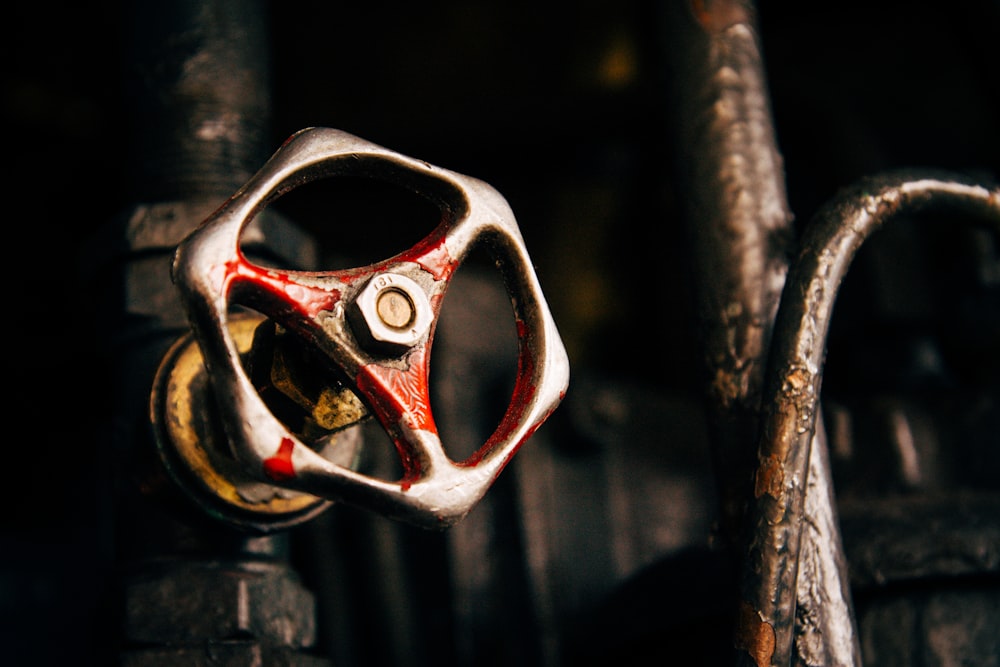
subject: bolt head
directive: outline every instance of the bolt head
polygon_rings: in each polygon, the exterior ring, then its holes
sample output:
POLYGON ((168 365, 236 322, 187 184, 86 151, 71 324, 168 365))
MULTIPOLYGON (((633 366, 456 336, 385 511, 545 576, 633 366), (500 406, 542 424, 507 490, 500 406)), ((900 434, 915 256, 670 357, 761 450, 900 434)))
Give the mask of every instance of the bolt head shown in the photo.
POLYGON ((353 331, 363 346, 374 352, 399 355, 416 345, 427 335, 433 320, 433 313, 426 293, 415 281, 403 275, 394 273, 382 273, 371 278, 348 309, 348 317, 353 331))

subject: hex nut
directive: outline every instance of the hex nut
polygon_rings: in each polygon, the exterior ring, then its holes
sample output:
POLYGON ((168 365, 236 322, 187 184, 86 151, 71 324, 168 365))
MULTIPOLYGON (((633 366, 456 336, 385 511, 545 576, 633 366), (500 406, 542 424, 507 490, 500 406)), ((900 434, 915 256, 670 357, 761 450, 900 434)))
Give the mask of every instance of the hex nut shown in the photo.
POLYGON ((254 563, 252 567, 239 567, 220 561, 178 561, 164 571, 149 572, 125 581, 123 631, 128 642, 150 645, 188 643, 243 637, 251 637, 265 643, 293 647, 310 647, 316 643, 316 603, 314 595, 303 585, 294 571, 285 566, 254 563))
POLYGON ((361 343, 371 351, 389 354, 401 354, 421 341, 428 332, 433 321, 433 312, 424 290, 412 279, 396 273, 384 273, 371 278, 348 309, 348 318, 355 334, 361 343))

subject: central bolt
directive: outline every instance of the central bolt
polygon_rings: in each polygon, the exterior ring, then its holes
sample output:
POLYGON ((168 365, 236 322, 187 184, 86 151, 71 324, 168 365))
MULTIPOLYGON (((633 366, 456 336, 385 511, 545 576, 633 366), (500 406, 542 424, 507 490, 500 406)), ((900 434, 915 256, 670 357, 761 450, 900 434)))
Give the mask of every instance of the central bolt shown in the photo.
POLYGON ((378 296, 376 302, 376 310, 380 319, 388 326, 398 329, 406 329, 412 322, 415 315, 415 309, 409 296, 400 290, 394 288, 390 288, 382 291, 378 296))
POLYGON ((365 285, 348 307, 346 315, 360 344, 373 352, 391 355, 398 355, 418 344, 430 331, 434 318, 434 312, 424 288, 412 279, 399 273, 386 272, 375 276, 365 285))

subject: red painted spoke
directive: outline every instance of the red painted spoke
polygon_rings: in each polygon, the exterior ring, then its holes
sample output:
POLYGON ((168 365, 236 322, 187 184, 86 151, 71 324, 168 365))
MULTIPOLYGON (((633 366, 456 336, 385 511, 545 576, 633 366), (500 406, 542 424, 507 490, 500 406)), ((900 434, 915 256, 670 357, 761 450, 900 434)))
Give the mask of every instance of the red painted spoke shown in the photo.
MULTIPOLYGON (((297 320, 313 320, 322 311, 332 311, 341 299, 341 290, 304 284, 295 278, 295 273, 282 270, 257 266, 241 257, 234 261, 227 263, 224 289, 227 296, 236 297, 248 301, 247 305, 264 308, 272 312, 264 313, 283 321, 290 315, 297 320)), ((327 279, 335 274, 326 274, 327 279)))

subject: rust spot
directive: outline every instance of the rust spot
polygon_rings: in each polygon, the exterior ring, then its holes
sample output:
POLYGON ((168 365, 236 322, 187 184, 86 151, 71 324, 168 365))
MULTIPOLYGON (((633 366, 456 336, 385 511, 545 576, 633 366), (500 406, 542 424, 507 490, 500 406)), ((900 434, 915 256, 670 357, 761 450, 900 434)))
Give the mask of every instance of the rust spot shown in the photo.
POLYGON ((718 33, 735 24, 749 22, 749 15, 745 4, 740 0, 691 0, 690 6, 694 17, 704 30, 711 33, 718 33))
POLYGON ((776 641, 774 628, 768 623, 760 618, 760 616, 748 602, 743 601, 740 606, 736 627, 735 647, 746 651, 754 660, 758 667, 764 667, 769 665, 775 649, 776 641))
POLYGON ((755 497, 759 498, 766 493, 779 501, 781 500, 784 478, 782 464, 778 456, 771 454, 761 462, 755 476, 755 497))
POLYGON ((812 381, 812 373, 806 368, 802 366, 797 366, 789 369, 784 379, 782 390, 785 394, 793 397, 801 395, 806 388, 809 387, 812 381))

